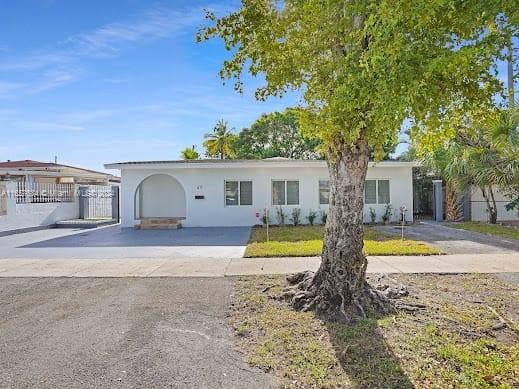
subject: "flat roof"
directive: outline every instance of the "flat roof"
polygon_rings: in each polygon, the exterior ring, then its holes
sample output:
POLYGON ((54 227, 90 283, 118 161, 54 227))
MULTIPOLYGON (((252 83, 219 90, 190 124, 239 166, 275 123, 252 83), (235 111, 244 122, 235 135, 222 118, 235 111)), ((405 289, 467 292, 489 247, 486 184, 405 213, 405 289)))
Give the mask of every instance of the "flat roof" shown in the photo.
MULTIPOLYGON (((269 158, 271 159, 253 160, 225 159, 210 159, 188 160, 169 160, 131 161, 104 164, 105 169, 141 168, 198 168, 231 167, 326 167, 326 160, 306 160, 278 158, 269 158)), ((370 161, 368 166, 387 167, 417 167, 421 164, 416 161, 406 162, 408 161, 398 161, 389 160, 377 162, 370 161)))
MULTIPOLYGON (((0 163, 0 170, 13 171, 15 170, 21 173, 29 173, 36 174, 42 172, 52 172, 63 173, 60 168, 72 169, 92 174, 104 176, 110 179, 115 178, 120 179, 112 174, 79 167, 50 162, 44 162, 32 160, 8 160, 0 163)), ((74 175, 80 175, 79 173, 74 175)))

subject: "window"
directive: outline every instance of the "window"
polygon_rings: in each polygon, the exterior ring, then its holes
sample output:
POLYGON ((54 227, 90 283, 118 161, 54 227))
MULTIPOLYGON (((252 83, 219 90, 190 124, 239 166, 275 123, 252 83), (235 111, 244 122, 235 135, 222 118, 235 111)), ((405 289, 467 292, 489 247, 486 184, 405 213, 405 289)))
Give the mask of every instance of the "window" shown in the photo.
POLYGON ((389 184, 389 180, 378 180, 378 203, 381 204, 386 204, 390 203, 389 184))
POLYGON ((252 205, 252 181, 225 181, 225 205, 228 206, 248 205, 252 205))
POLYGON ((329 204, 329 200, 330 190, 329 180, 320 180, 319 183, 319 202, 321 205, 325 205, 329 204))
POLYGON ((365 184, 364 199, 365 204, 386 204, 390 203, 390 187, 389 180, 366 180, 365 184))
POLYGON ((299 205, 299 181, 274 180, 272 183, 272 205, 299 205))
POLYGON ((365 185, 365 203, 368 204, 376 204, 376 180, 366 180, 365 185))
POLYGON ((299 203, 299 182, 297 181, 287 181, 286 184, 287 190, 287 194, 286 196, 287 200, 287 205, 298 205, 299 203))
POLYGON ((240 181, 240 190, 239 188, 240 196, 240 205, 252 205, 252 181, 240 181))

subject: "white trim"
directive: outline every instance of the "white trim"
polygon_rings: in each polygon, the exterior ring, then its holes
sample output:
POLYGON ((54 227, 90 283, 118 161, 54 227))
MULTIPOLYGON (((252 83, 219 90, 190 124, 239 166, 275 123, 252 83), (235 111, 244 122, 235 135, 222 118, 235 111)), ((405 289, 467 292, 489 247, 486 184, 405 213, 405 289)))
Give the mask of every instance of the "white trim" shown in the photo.
MULTIPOLYGON (((191 161, 140 161, 132 162, 110 163, 103 165, 107 169, 140 169, 144 168, 149 169, 197 169, 201 168, 205 169, 212 168, 255 168, 262 167, 277 168, 300 167, 327 167, 326 161, 322 160, 283 160, 285 161, 273 160, 196 160, 191 161)), ((420 166, 420 162, 386 161, 379 162, 369 162, 369 167, 380 167, 384 168, 397 167, 416 167, 420 166)))

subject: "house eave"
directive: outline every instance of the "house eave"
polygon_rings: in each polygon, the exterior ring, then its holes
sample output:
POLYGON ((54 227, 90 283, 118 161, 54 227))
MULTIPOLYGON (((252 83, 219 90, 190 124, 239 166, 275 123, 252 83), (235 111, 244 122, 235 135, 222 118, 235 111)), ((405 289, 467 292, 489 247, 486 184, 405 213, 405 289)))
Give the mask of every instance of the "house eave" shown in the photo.
MULTIPOLYGON (((187 161, 182 160, 178 161, 134 161, 115 163, 110 163, 103 165, 107 169, 115 169, 119 170, 124 169, 203 169, 226 168, 276 168, 299 167, 326 167, 326 161, 322 160, 193 160, 187 161)), ((384 168, 397 167, 417 167, 421 165, 416 161, 407 162, 401 161, 381 161, 379 162, 369 162, 369 167, 380 167, 384 168)))

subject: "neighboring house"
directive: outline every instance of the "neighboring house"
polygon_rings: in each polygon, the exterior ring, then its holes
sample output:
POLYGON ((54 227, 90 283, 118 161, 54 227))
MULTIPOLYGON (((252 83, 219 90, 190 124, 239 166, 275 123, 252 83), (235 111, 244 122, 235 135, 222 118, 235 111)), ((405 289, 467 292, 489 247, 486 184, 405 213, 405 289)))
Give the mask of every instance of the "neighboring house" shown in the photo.
MULTIPOLYGON (((0 163, 0 235, 49 227, 58 223, 77 219, 111 221, 118 218, 118 186, 121 179, 110 174, 59 164, 25 160, 23 161, 9 161, 0 163)), ((91 225, 92 221, 81 225, 91 225)))
MULTIPOLYGON (((138 225, 143 219, 158 218, 182 218, 184 226, 248 226, 260 224, 265 208, 269 209, 271 223, 276 223, 276 210, 282 207, 289 223, 292 208, 301 208, 301 221, 306 224, 309 211, 328 212, 329 178, 326 162, 321 160, 295 160, 274 158, 265 160, 196 160, 131 162, 105 164, 106 169, 120 169, 122 178, 121 195, 121 215, 123 228, 138 225)), ((407 220, 412 221, 413 199, 412 168, 418 166, 416 162, 384 161, 369 164, 366 183, 364 216, 366 221, 370 221, 370 207, 376 211, 377 221, 381 220, 386 204, 391 204, 393 209, 392 221, 398 220, 400 216, 399 208, 403 205, 409 210, 406 214, 407 220)))
POLYGON ((106 173, 65 165, 54 163, 42 162, 30 160, 26 160, 14 161, 8 160, 5 162, 0 162, 0 180, 7 179, 21 182, 47 184, 69 184, 92 185, 103 185, 116 184, 120 183, 120 178, 106 173))

